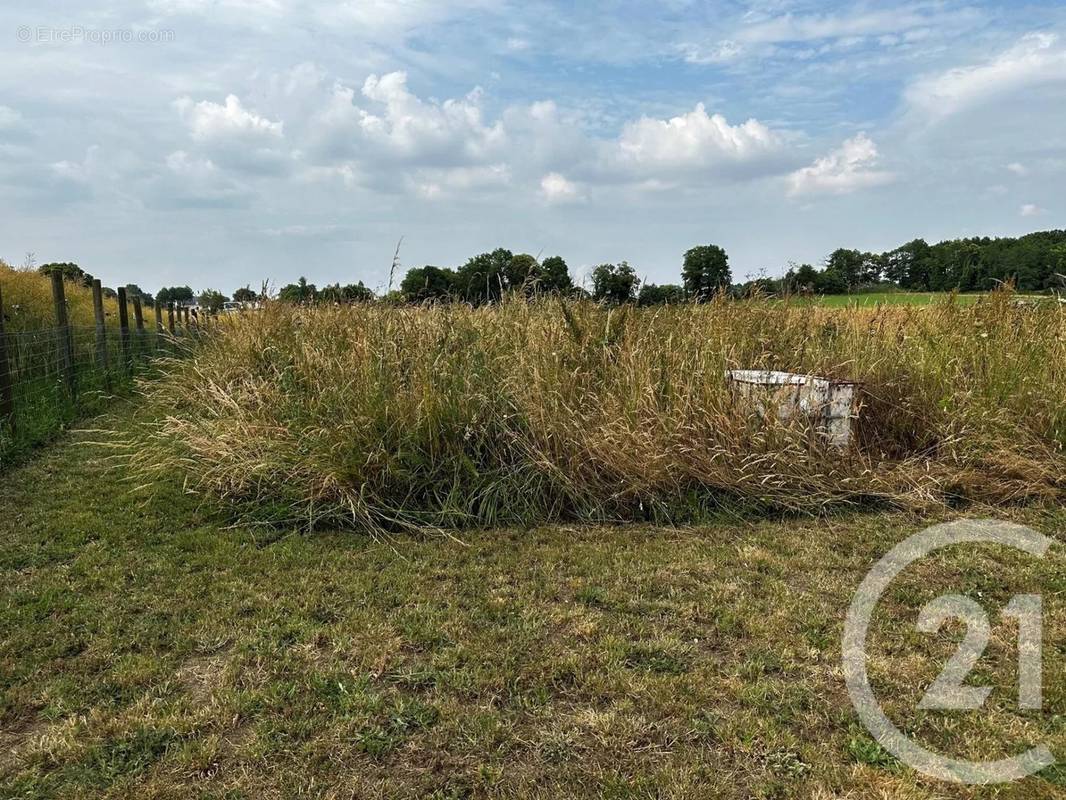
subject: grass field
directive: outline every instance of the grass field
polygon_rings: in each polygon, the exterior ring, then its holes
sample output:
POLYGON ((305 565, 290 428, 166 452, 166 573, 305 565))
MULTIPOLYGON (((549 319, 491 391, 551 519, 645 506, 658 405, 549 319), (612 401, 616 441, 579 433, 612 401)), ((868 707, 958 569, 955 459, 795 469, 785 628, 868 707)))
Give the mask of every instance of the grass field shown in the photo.
MULTIPOLYGON (((789 301, 803 304, 807 303, 829 308, 843 308, 851 306, 872 307, 879 305, 898 306, 927 306, 948 300, 949 294, 941 292, 921 292, 887 291, 837 295, 824 295, 809 299, 795 298, 789 301)), ((968 293, 955 295, 955 302, 965 306, 975 303, 982 297, 986 297, 987 293, 968 293)))
MULTIPOLYGON (((111 438, 99 432, 70 437, 4 477, 0 495, 0 796, 21 798, 558 797, 659 798, 1055 798, 1066 792, 1062 766, 996 790, 929 782, 885 754, 860 727, 843 688, 839 644, 843 614, 863 574, 888 548, 931 521, 895 513, 756 522, 725 518, 697 527, 553 527, 375 539, 349 533, 294 534, 223 525, 170 480, 145 504, 105 461, 112 450, 83 442, 111 438)), ((953 552, 907 572, 884 600, 884 621, 874 630, 871 675, 889 714, 924 743, 955 755, 1004 756, 1043 739, 1061 759, 1066 753, 1066 615, 1066 562, 1059 546, 1044 563, 989 550, 953 552), (994 607, 1029 586, 1045 596, 1045 713, 1013 711, 1013 635, 999 624, 975 680, 996 685, 985 711, 906 714, 958 641, 959 629, 928 637, 913 630, 918 608, 948 586, 994 607)), ((1066 542, 1066 512, 1033 510, 1004 512, 1066 542)), ((132 415, 122 408, 97 427, 129 430, 132 415)))

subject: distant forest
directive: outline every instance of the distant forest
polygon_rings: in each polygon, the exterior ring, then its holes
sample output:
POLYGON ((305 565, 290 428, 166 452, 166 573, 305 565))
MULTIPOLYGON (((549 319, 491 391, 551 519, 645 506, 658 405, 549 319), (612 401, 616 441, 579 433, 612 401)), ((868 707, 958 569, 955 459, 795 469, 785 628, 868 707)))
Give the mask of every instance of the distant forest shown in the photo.
POLYGON ((1065 287, 1066 276, 1066 230, 1054 230, 1028 234, 1018 238, 977 237, 944 241, 931 245, 919 238, 892 250, 879 254, 839 248, 827 258, 821 270, 807 264, 792 267, 782 279, 757 279, 747 285, 764 282, 769 290, 806 291, 822 294, 836 294, 859 291, 867 287, 889 284, 904 290, 921 291, 987 291, 1004 282, 1013 281, 1018 290, 1038 292, 1065 287))

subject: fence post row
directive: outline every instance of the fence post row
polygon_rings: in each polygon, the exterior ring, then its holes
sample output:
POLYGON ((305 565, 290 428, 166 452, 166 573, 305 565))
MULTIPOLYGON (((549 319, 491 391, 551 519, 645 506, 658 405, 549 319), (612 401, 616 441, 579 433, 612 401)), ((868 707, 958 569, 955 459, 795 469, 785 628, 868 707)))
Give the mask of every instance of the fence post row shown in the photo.
POLYGON ((15 423, 14 414, 14 404, 12 378, 10 370, 7 349, 7 341, 4 323, 2 292, 0 292, 0 425, 8 424, 13 431, 15 423))
POLYGON ((102 287, 99 279, 94 279, 92 287, 93 307, 94 311, 97 359, 103 374, 105 389, 110 392, 111 386, 111 378, 109 370, 109 360, 107 346, 105 317, 103 305, 102 287))
POLYGON ((57 352, 59 367, 68 391, 72 396, 76 394, 76 379, 74 371, 73 346, 72 335, 68 320, 64 287, 64 276, 58 269, 51 272, 52 288, 56 319, 57 352))

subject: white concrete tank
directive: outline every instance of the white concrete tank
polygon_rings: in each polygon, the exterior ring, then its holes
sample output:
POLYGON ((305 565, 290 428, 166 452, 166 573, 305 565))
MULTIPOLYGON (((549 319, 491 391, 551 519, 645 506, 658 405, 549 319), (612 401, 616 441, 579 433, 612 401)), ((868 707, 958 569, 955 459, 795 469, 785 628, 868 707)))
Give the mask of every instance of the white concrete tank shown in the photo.
POLYGON ((839 449, 847 449, 852 443, 854 425, 859 416, 857 382, 771 370, 730 370, 726 375, 736 399, 749 404, 763 414, 774 412, 779 420, 785 421, 801 416, 808 417, 824 435, 829 446, 839 449))

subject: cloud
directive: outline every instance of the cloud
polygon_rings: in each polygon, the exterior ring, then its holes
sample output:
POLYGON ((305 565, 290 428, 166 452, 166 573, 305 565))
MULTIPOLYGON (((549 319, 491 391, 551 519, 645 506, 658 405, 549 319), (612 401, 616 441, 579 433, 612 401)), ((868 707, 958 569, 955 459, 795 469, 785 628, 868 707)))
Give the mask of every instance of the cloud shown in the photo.
POLYGON ((1035 204, 1027 203, 1021 206, 1019 210, 1019 215, 1023 217, 1032 217, 1042 215, 1047 211, 1035 204))
POLYGON ((563 174, 552 172, 543 176, 540 182, 541 195, 547 203, 560 204, 582 201, 584 198, 578 185, 568 179, 563 174))
POLYGON ((896 177, 891 173, 874 169, 879 159, 876 144, 865 133, 861 132, 843 143, 841 147, 818 159, 811 165, 795 171, 788 176, 789 194, 794 195, 823 193, 842 194, 889 183, 896 177))
POLYGON ((1058 35, 1051 33, 1032 33, 1023 37, 1014 45, 984 63, 959 67, 918 79, 905 90, 904 97, 911 108, 933 121, 939 120, 985 102, 994 97, 1037 85, 1051 83, 1066 83, 1066 49, 1060 44, 1058 35))
POLYGON ((187 96, 174 101, 174 105, 188 125, 193 138, 199 141, 210 141, 222 139, 237 138, 244 140, 253 139, 279 139, 283 137, 283 123, 272 121, 244 108, 237 96, 231 94, 226 97, 224 105, 206 101, 194 102, 187 96))
POLYGON ((340 84, 335 85, 324 108, 316 114, 311 132, 312 149, 321 159, 352 158, 372 156, 400 164, 435 167, 466 166, 493 162, 505 138, 502 123, 485 124, 480 106, 482 92, 477 87, 461 99, 450 99, 440 102, 423 100, 408 90, 406 73, 401 71, 367 77, 359 94, 370 104, 365 108, 358 103, 354 89, 340 84))
POLYGON ((1019 177, 1026 177, 1029 173, 1029 169, 1021 163, 1013 162, 1005 165, 1005 168, 1019 177))
POLYGON ((684 60, 688 63, 696 65, 723 64, 736 60, 744 51, 744 47, 735 41, 726 39, 718 42, 708 47, 703 47, 697 44, 689 43, 683 43, 677 46, 684 60))
POLYGON ((722 114, 708 115, 703 104, 699 102, 693 111, 667 119, 643 117, 624 126, 615 148, 615 159, 618 165, 640 175, 688 173, 692 170, 712 170, 735 171, 739 168, 749 168, 755 172, 774 163, 784 147, 784 137, 757 120, 751 119, 739 125, 730 125, 722 114))
POLYGON ((156 207, 181 209, 190 208, 222 208, 246 205, 251 199, 252 191, 231 178, 211 160, 182 150, 171 152, 164 160, 165 171, 155 179, 148 204, 156 207))
POLYGON ((805 42, 846 37, 887 36, 926 26, 942 26, 967 20, 973 17, 974 13, 966 9, 952 12, 928 13, 923 8, 907 6, 880 11, 867 11, 848 13, 809 15, 787 13, 741 26, 734 37, 744 42, 767 43, 805 42))
POLYGON ((223 105, 208 101, 193 102, 189 97, 178 98, 173 104, 186 124, 193 142, 217 164, 253 174, 270 175, 282 174, 289 169, 291 156, 282 148, 284 136, 283 122, 271 120, 245 108, 235 94, 228 94, 223 105))
POLYGON ((6 130, 15 128, 21 125, 22 118, 20 113, 8 106, 0 105, 0 130, 6 130))
POLYGON ((408 185, 418 195, 425 199, 434 199, 451 196, 457 193, 475 192, 482 193, 507 186, 511 181, 511 170, 505 163, 485 166, 442 168, 425 168, 408 175, 406 179, 408 185))

